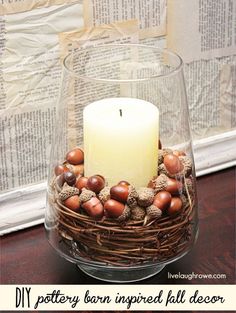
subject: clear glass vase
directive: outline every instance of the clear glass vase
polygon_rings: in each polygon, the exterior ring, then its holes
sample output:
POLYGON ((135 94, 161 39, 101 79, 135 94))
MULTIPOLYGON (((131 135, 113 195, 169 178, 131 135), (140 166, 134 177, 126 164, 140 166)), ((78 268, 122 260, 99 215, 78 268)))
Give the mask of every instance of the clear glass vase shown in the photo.
POLYGON ((181 58, 170 51, 147 46, 126 44, 122 45, 110 45, 81 49, 67 56, 63 63, 63 71, 58 108, 51 153, 45 226, 49 242, 61 256, 74 263, 83 271, 91 276, 105 281, 122 282, 138 281, 156 274, 167 264, 180 258, 190 250, 196 238, 197 230, 197 203, 195 183, 195 174, 187 103, 181 58))

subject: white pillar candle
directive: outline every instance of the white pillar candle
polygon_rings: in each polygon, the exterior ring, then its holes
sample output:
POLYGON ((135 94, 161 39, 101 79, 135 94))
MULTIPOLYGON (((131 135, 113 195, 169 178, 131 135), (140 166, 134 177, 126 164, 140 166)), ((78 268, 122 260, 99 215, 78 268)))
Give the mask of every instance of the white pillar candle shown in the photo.
POLYGON ((102 175, 106 180, 110 186, 116 185, 120 180, 125 180, 136 187, 147 186, 150 179, 157 174, 158 156, 159 110, 151 103, 143 100, 131 98, 108 98, 91 103, 85 108, 83 113, 84 123, 84 144, 85 166, 85 175, 87 177, 98 174, 102 175))

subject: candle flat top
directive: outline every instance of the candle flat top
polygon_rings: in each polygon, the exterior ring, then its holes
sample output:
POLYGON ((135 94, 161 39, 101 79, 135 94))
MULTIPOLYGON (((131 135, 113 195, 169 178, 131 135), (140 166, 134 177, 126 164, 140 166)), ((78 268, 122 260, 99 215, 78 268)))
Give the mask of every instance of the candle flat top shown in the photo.
POLYGON ((132 98, 109 98, 96 101, 88 105, 84 110, 84 118, 89 121, 90 119, 91 123, 96 118, 96 124, 101 124, 106 123, 106 125, 112 125, 113 129, 117 125, 121 125, 121 124, 125 127, 132 124, 133 125, 142 123, 142 121, 147 120, 152 120, 158 118, 159 112, 156 106, 149 102, 144 100, 132 98))

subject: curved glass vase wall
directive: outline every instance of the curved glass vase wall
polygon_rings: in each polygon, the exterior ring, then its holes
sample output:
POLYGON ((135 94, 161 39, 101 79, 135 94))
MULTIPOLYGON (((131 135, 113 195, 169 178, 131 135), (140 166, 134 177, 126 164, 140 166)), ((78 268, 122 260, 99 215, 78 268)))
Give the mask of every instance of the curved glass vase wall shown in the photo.
POLYGON ((45 226, 49 241, 59 254, 68 260, 77 264, 81 270, 92 276, 106 281, 123 282, 136 281, 152 276, 161 270, 165 265, 178 259, 190 250, 195 240, 197 231, 197 204, 195 182, 195 174, 188 117, 188 111, 181 59, 172 52, 142 45, 108 45, 94 48, 82 49, 67 56, 64 61, 63 75, 58 106, 58 111, 51 154, 45 226))

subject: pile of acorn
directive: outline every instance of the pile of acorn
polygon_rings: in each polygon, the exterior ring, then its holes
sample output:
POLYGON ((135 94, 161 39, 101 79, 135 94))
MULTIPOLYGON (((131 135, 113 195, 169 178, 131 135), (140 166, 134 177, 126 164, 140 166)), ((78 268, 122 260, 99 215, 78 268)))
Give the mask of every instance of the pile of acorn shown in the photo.
POLYGON ((84 177, 84 154, 82 149, 76 147, 67 153, 64 163, 56 166, 55 171, 56 178, 55 181, 59 191, 58 200, 67 208, 80 214, 84 214, 96 220, 108 218, 118 222, 126 222, 130 220, 143 220, 144 225, 165 215, 171 217, 175 217, 189 205, 189 198, 193 190, 192 180, 191 176, 192 170, 192 163, 190 158, 182 151, 175 151, 168 149, 159 149, 158 164, 158 175, 151 180, 146 187, 136 188, 126 181, 120 181, 114 186, 108 186, 104 177, 98 174, 88 177, 84 177))

